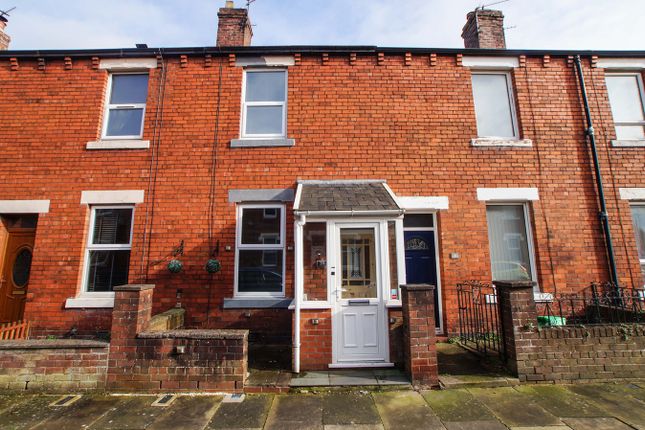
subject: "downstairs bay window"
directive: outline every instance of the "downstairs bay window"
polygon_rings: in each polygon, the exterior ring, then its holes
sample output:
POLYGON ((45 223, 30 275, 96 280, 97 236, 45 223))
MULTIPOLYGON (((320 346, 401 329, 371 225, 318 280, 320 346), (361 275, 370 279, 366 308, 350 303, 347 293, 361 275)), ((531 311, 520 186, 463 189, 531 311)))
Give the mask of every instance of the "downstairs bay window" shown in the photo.
POLYGON ((285 235, 285 213, 283 205, 244 204, 238 206, 236 241, 236 256, 235 293, 236 297, 284 297, 285 235))

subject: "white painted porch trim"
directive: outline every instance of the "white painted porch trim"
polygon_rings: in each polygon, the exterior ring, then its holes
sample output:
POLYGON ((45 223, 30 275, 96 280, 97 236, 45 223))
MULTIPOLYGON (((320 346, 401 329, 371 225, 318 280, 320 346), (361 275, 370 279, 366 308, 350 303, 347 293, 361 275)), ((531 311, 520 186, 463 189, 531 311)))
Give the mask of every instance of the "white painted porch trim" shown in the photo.
POLYGON ((538 188, 477 188, 477 199, 481 201, 532 201, 539 200, 538 188))
POLYGON ((99 69, 116 70, 130 70, 153 69, 157 68, 157 58, 119 58, 117 59, 101 59, 99 65, 99 69))
POLYGON ((463 56, 462 61, 462 65, 465 67, 476 68, 499 69, 510 69, 519 67, 519 61, 518 57, 504 57, 472 56, 463 56))
POLYGON ((8 214, 19 213, 49 213, 50 200, 0 200, 0 213, 8 214))
POLYGON ((98 190, 96 191, 82 191, 80 203, 83 204, 135 204, 144 202, 144 190, 98 190))
POLYGON ((621 200, 645 200, 645 188, 619 188, 619 192, 621 200))
POLYGON ((449 208, 449 198, 446 196, 399 196, 397 198, 399 206, 407 211, 423 211, 446 210, 449 208))

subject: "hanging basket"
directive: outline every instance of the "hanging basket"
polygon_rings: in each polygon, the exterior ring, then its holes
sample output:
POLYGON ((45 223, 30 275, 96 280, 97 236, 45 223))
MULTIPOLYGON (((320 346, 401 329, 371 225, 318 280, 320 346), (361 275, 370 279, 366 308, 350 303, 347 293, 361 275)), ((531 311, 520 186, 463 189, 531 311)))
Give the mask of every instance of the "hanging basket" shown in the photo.
POLYGON ((221 269, 221 265, 219 261, 220 260, 213 259, 209 259, 206 264, 205 266, 205 270, 209 273, 216 273, 220 271, 221 269))
POLYGON ((168 270, 172 273, 178 273, 182 270, 183 266, 183 264, 180 260, 176 259, 171 259, 173 260, 170 260, 167 266, 168 270))

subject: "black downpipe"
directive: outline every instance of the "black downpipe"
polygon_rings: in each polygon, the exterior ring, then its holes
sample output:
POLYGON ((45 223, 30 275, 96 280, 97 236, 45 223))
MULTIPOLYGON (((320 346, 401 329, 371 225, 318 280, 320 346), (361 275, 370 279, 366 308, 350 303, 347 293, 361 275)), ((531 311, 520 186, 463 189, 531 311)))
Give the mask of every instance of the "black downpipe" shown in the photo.
POLYGON ((589 138, 593 160, 598 196, 600 203, 600 207, 599 218, 601 222, 604 234, 610 269, 610 275, 615 286, 618 287, 618 278, 614 252, 608 218, 602 178, 600 169, 594 130, 587 94, 585 82, 582 70, 580 55, 575 55, 575 64, 583 100, 587 126, 586 133, 589 138))

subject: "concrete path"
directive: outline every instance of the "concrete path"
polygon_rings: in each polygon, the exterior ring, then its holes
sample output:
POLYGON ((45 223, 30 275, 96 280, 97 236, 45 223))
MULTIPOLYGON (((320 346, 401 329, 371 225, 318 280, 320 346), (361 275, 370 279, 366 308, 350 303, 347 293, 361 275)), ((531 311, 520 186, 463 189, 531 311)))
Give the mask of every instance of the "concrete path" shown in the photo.
POLYGON ((475 388, 419 392, 411 390, 382 391, 350 390, 311 390, 305 393, 278 395, 247 395, 243 402, 227 402, 220 396, 179 396, 167 406, 152 406, 156 396, 85 395, 67 407, 50 406, 62 396, 0 394, 0 430, 24 429, 55 430, 78 429, 99 430, 148 429, 152 430, 209 429, 313 429, 328 430, 353 429, 395 429, 502 430, 506 429, 579 430, 593 429, 606 430, 645 429, 645 384, 633 383, 588 385, 528 385, 494 388, 475 388))

